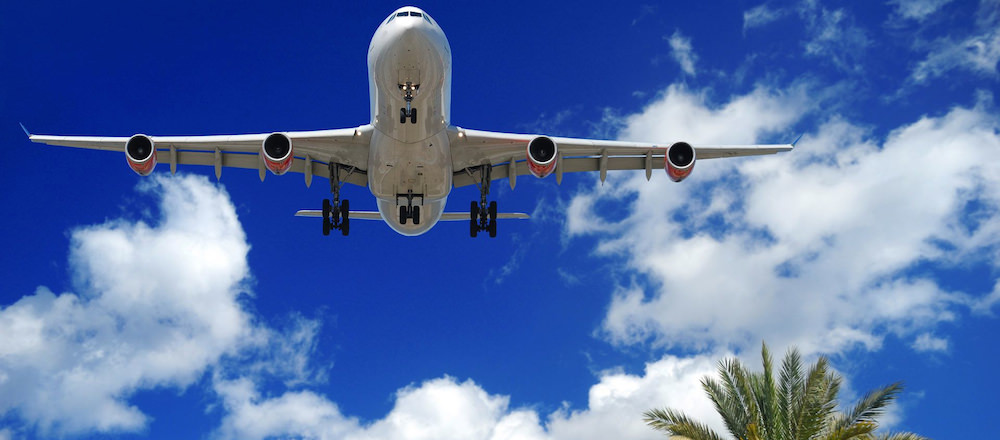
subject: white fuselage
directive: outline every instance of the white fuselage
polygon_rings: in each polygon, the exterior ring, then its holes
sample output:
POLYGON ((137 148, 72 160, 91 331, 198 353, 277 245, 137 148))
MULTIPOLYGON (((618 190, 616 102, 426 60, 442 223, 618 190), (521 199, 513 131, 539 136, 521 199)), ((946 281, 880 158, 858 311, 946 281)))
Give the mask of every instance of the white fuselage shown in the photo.
POLYGON ((380 214, 389 226, 403 235, 419 235, 433 227, 440 218, 452 186, 452 161, 448 133, 451 99, 451 53, 449 43, 439 26, 417 8, 407 7, 398 10, 375 31, 368 52, 368 60, 372 134, 367 172, 369 189, 376 198, 380 214), (418 111, 416 123, 400 121, 400 108, 406 108, 402 86, 409 83, 418 87, 409 106, 418 111), (406 195, 411 193, 417 196, 412 199, 413 206, 421 206, 420 224, 411 221, 401 224, 398 211, 400 205, 408 205, 406 195), (421 16, 396 16, 403 12, 419 12, 421 16))

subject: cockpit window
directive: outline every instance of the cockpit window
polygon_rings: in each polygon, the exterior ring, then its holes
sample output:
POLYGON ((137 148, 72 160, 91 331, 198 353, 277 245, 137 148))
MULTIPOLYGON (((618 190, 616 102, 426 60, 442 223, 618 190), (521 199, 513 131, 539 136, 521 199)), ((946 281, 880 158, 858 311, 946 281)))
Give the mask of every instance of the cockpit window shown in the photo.
POLYGON ((424 14, 423 17, 429 24, 433 25, 433 23, 429 17, 428 15, 424 14))
POLYGON ((393 20, 396 16, 397 15, 390 15, 390 16, 386 22, 386 24, 387 24, 393 20))
POLYGON ((399 12, 395 15, 398 17, 404 17, 409 15, 409 12, 407 11, 402 11, 404 12, 399 12))
POLYGON ((410 16, 419 17, 420 17, 423 15, 419 12, 411 12, 410 16))

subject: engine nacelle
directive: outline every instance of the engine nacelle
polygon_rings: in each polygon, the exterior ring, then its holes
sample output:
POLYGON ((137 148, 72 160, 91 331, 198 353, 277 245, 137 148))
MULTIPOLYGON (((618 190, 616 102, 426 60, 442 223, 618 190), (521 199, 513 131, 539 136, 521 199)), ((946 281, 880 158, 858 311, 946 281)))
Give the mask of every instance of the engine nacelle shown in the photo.
POLYGON ((274 175, 281 175, 287 172, 290 168, 294 159, 291 140, 288 136, 282 133, 273 133, 264 140, 262 146, 262 153, 265 165, 274 175))
POLYGON ((677 142, 669 146, 665 155, 664 168, 670 179, 675 182, 679 182, 686 178, 692 171, 696 160, 695 153, 695 149, 689 144, 685 142, 677 142))
POLYGON ((530 172, 535 176, 539 178, 543 178, 549 175, 555 170, 557 162, 557 144, 550 138, 543 136, 533 138, 528 144, 527 149, 527 161, 530 172))
POLYGON ((157 162, 156 152, 153 140, 148 136, 141 134, 137 134, 128 139, 125 149, 128 164, 136 173, 142 176, 147 176, 152 172, 157 162))

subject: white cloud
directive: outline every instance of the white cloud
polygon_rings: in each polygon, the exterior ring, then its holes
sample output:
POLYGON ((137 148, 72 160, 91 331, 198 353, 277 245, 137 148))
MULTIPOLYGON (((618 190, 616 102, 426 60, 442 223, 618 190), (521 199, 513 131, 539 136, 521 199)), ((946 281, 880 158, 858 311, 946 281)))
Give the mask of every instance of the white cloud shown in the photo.
MULTIPOLYGON (((612 300, 602 328, 611 341, 625 345, 651 341, 658 345, 703 348, 717 345, 746 348, 765 340, 777 346, 796 344, 806 353, 835 352, 857 344, 876 349, 887 333, 908 337, 932 330, 938 322, 955 320, 961 306, 981 310, 985 293, 966 294, 941 288, 932 276, 910 271, 918 262, 946 267, 971 260, 993 262, 982 252, 993 253, 1000 244, 1000 140, 997 117, 988 107, 956 108, 939 117, 927 117, 893 131, 884 142, 871 139, 865 130, 835 118, 802 140, 797 151, 772 157, 699 162, 691 179, 673 186, 660 175, 648 184, 641 173, 610 174, 609 183, 575 195, 569 204, 567 234, 599 237, 598 253, 625 256, 625 265, 648 279, 621 287, 612 300), (592 207, 601 200, 622 202, 630 214, 620 222, 602 218, 592 207), (987 207, 970 225, 963 212, 973 200, 987 207)), ((659 100, 628 120, 622 139, 677 139, 710 143, 755 141, 764 133, 783 130, 797 120, 794 94, 759 89, 719 106, 706 105, 704 96, 673 85, 659 100)))
POLYGON ((691 39, 683 35, 678 28, 668 39, 671 49, 671 53, 675 61, 677 61, 683 71, 690 76, 696 76, 695 65, 697 60, 697 56, 693 51, 691 39))
POLYGON ((859 59, 871 42, 862 28, 854 24, 853 18, 845 9, 829 10, 819 4, 819 0, 803 0, 799 5, 798 10, 799 16, 804 22, 809 39, 804 44, 806 55, 828 60, 843 71, 858 73, 863 69, 859 59))
POLYGON ((783 17, 786 13, 786 11, 782 9, 772 9, 767 6, 767 4, 762 4, 743 12, 743 30, 745 34, 748 29, 750 29, 762 27, 783 17))
POLYGON ((715 372, 714 356, 703 355, 685 359, 669 356, 647 365, 643 375, 632 375, 617 371, 605 372, 590 390, 587 408, 580 410, 560 409, 544 417, 531 408, 511 408, 508 396, 490 394, 471 380, 460 382, 448 376, 401 389, 396 394, 394 407, 384 418, 365 424, 343 415, 336 404, 328 399, 307 391, 289 392, 273 398, 262 398, 251 381, 244 379, 231 381, 217 380, 215 387, 224 402, 227 414, 215 436, 221 439, 260 439, 272 437, 298 437, 312 439, 340 439, 357 440, 380 439, 415 440, 424 439, 503 440, 507 439, 578 440, 615 438, 659 440, 663 435, 645 426, 641 419, 642 411, 657 407, 682 408, 692 416, 709 423, 719 431, 725 428, 700 386, 700 379, 715 372))
POLYGON ((936 12, 945 5, 953 0, 890 0, 889 3, 895 5, 896 9, 895 12, 900 18, 918 21, 923 21, 936 12))
POLYGON ((0 415, 12 414, 45 434, 69 435, 86 433, 136 431, 144 428, 150 417, 128 401, 136 391, 167 387, 186 388, 226 356, 237 356, 249 372, 275 374, 292 384, 323 376, 307 366, 319 323, 295 316, 285 331, 274 331, 257 323, 241 304, 249 274, 246 259, 249 246, 226 191, 200 177, 164 177, 158 174, 140 185, 139 190, 160 197, 159 217, 155 222, 118 220, 74 230, 71 235, 70 269, 79 293, 55 294, 45 287, 0 310, 0 415))
POLYGON ((247 274, 246 257, 248 245, 226 192, 202 179, 190 178, 152 178, 141 190, 162 195, 160 223, 116 221, 72 231, 71 270, 81 292, 56 295, 45 287, 0 310, 0 372, 5 379, 0 384, 0 414, 15 411, 21 418, 47 432, 126 431, 142 429, 148 417, 127 399, 138 388, 187 387, 224 354, 232 352, 251 338, 249 318, 237 301, 247 274))
POLYGON ((310 391, 289 392, 277 397, 265 399, 260 396, 255 383, 249 378, 226 380, 217 376, 213 381, 215 392, 221 397, 226 413, 221 422, 221 427, 214 433, 217 438, 261 439, 271 437, 290 436, 321 439, 330 438, 343 438, 346 433, 357 431, 359 427, 357 420, 343 416, 336 404, 310 391))
POLYGON ((926 58, 917 64, 910 77, 911 81, 920 84, 942 77, 954 70, 963 70, 987 77, 998 78, 998 66, 1000 62, 1000 0, 981 0, 979 12, 976 16, 976 24, 973 32, 965 36, 948 35, 937 40, 930 45, 930 50, 926 58))
POLYGON ((949 344, 947 339, 941 338, 936 336, 931 333, 924 333, 917 337, 912 346, 915 350, 923 352, 932 351, 947 351, 949 344))

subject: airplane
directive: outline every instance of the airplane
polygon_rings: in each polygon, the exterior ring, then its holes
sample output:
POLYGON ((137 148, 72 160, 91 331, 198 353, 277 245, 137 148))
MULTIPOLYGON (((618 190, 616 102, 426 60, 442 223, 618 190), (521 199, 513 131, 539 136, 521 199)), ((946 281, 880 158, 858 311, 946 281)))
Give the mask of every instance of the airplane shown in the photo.
POLYGON ((514 134, 466 129, 451 124, 452 54, 448 40, 436 20, 417 7, 408 6, 395 10, 377 27, 367 52, 371 122, 354 128, 230 135, 190 136, 152 136, 140 133, 127 137, 67 136, 35 135, 22 128, 33 143, 124 152, 129 167, 142 177, 151 174, 160 159, 167 161, 173 174, 178 164, 211 165, 219 179, 223 167, 257 169, 262 182, 268 170, 271 174, 303 173, 307 187, 315 175, 329 179, 333 199, 323 199, 321 210, 300 210, 295 215, 321 218, 324 236, 337 229, 347 237, 351 219, 381 220, 402 236, 424 234, 440 221, 469 221, 471 238, 484 231, 495 238, 497 219, 528 219, 525 213, 498 213, 496 201, 488 201, 491 182, 505 177, 513 190, 517 177, 530 174, 541 179, 553 174, 560 184, 564 173, 597 171, 603 184, 608 170, 644 170, 648 181, 654 166, 664 168, 670 179, 678 183, 690 175, 697 159, 773 154, 794 149, 795 143, 770 145, 694 145, 680 140, 665 146, 660 144, 569 138, 537 134, 514 134), (377 211, 350 211, 349 200, 339 198, 342 184, 366 185, 377 202, 377 211), (469 212, 444 212, 446 201, 453 188, 478 185, 481 200, 471 202, 469 212))

